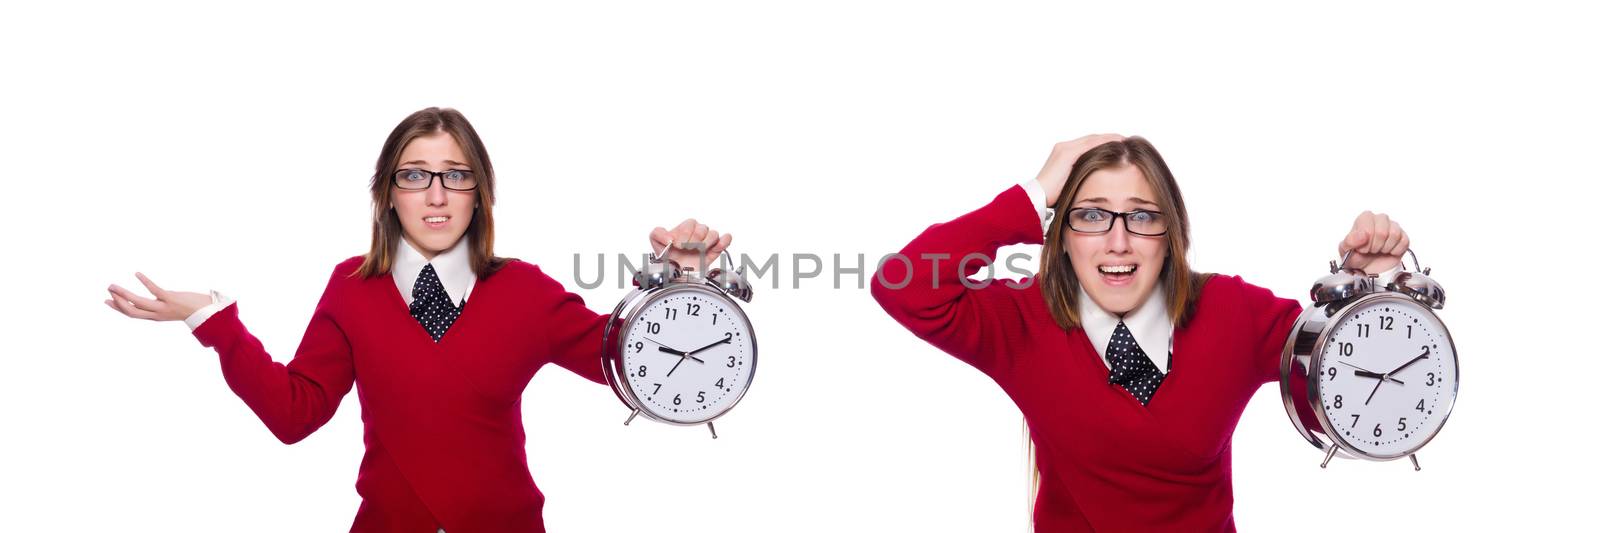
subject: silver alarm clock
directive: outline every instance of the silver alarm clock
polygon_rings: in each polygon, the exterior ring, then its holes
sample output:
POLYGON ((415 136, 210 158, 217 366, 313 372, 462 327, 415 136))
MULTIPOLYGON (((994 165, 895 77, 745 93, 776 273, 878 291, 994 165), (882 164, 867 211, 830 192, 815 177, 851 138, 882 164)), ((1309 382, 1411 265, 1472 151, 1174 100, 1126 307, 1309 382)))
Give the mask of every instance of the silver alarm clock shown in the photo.
POLYGON ((1282 352, 1280 388, 1285 408, 1296 429, 1315 447, 1325 451, 1324 469, 1335 455, 1377 461, 1409 457, 1415 469, 1421 470, 1415 453, 1437 435, 1453 409, 1458 390, 1459 370, 1455 347, 1446 326, 1433 311, 1444 307, 1444 290, 1419 265, 1415 253, 1408 250, 1415 271, 1401 271, 1380 286, 1377 277, 1343 265, 1349 253, 1337 265, 1330 262, 1331 274, 1317 281, 1311 290, 1312 306, 1302 311, 1282 352))
MULTIPOLYGON (((624 425, 641 414, 650 419, 674 425, 707 425, 714 439, 718 436, 712 421, 730 411, 748 391, 756 371, 757 343, 750 321, 737 302, 749 302, 753 292, 741 269, 715 268, 703 274, 663 257, 665 250, 650 260, 633 277, 637 288, 618 304, 605 328, 603 354, 606 379, 620 400, 632 410, 624 425)), ((724 267, 732 266, 725 252, 721 259, 724 267)))

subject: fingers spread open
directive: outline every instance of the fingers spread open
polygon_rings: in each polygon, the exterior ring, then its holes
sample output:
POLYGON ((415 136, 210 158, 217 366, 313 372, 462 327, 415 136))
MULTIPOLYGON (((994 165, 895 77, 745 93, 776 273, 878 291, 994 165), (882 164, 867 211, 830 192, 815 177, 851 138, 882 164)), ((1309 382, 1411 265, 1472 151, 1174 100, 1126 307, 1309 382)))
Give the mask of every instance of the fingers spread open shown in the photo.
POLYGON ((154 283, 141 273, 136 272, 135 274, 138 279, 150 292, 154 296, 158 299, 165 299, 165 291, 154 283))
POLYGON ((153 321, 155 316, 153 312, 137 308, 134 303, 119 296, 114 295, 110 302, 113 307, 127 316, 134 318, 139 318, 153 321))
POLYGON ((156 309, 161 306, 160 302, 138 296, 127 290, 116 285, 112 285, 109 290, 117 297, 121 299, 130 301, 139 308, 144 309, 156 309))

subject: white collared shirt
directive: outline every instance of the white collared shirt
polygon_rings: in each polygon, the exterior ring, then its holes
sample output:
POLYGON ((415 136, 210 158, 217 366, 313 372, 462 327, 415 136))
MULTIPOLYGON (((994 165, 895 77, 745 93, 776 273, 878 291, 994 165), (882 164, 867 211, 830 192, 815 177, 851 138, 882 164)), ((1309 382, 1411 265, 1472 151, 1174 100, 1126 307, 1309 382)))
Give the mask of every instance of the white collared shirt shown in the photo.
MULTIPOLYGON (((399 239, 395 252, 391 273, 398 289, 408 307, 414 300, 411 290, 425 265, 432 264, 446 293, 457 307, 463 305, 475 285, 476 277, 471 268, 467 237, 463 236, 449 249, 428 261, 404 238, 399 239)), ((211 290, 212 303, 195 311, 184 320, 192 332, 213 315, 233 302, 232 298, 211 290)))
POLYGON ((408 306, 413 302, 412 289, 424 266, 432 264, 441 283, 451 302, 457 306, 463 305, 475 284, 476 278, 471 269, 468 245, 469 237, 463 236, 449 249, 437 255, 430 261, 414 248, 406 238, 399 239, 391 272, 396 285, 408 306))
POLYGON ((1106 356, 1108 345, 1119 322, 1126 324, 1139 348, 1147 355, 1156 368, 1164 372, 1170 371, 1173 326, 1168 315, 1164 291, 1161 283, 1157 282, 1153 291, 1139 307, 1120 316, 1106 311, 1094 302, 1081 286, 1078 291, 1078 303, 1080 324, 1102 360, 1110 369, 1110 363, 1106 356))

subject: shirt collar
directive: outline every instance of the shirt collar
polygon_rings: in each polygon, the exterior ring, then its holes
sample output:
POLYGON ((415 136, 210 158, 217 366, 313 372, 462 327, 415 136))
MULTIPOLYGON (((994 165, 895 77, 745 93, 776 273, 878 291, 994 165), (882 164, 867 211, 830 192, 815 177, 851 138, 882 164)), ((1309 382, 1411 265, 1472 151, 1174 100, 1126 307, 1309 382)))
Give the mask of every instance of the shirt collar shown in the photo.
POLYGON ((1111 337, 1119 321, 1125 323, 1139 346, 1159 369, 1165 372, 1168 368, 1173 328, 1168 313, 1163 287, 1158 281, 1153 291, 1141 306, 1120 317, 1104 310, 1093 301, 1081 286, 1078 290, 1079 312, 1080 321, 1085 333, 1103 360, 1111 337))
POLYGON ((467 242, 469 237, 463 236, 453 246, 429 261, 404 238, 399 239, 393 265, 391 271, 396 284, 407 305, 413 302, 412 289, 424 266, 431 263, 447 295, 454 304, 461 305, 465 301, 476 280, 471 268, 467 242))

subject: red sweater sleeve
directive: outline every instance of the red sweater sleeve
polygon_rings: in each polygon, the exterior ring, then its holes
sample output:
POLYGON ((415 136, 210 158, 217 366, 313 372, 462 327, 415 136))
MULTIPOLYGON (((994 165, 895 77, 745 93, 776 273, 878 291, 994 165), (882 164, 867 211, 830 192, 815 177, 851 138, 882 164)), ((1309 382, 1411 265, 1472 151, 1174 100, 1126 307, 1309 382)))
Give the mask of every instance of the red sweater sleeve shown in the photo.
POLYGON ((1257 371, 1263 383, 1279 381, 1282 351, 1302 308, 1298 301, 1275 296, 1270 290, 1238 280, 1241 290, 1240 298, 1247 310, 1254 356, 1253 360, 1257 362, 1257 371))
POLYGON ((350 344, 331 314, 336 285, 345 275, 336 271, 317 306, 295 355, 288 365, 275 362, 258 339, 248 332, 238 317, 237 304, 230 305, 218 312, 192 332, 204 346, 214 348, 219 355, 224 378, 232 390, 250 407, 276 437, 286 444, 298 442, 322 426, 332 417, 344 395, 350 390, 355 379, 350 344))
POLYGON ((564 289, 561 284, 544 273, 537 266, 533 266, 534 316, 538 322, 536 326, 544 329, 548 353, 551 361, 589 380, 602 384, 606 383, 602 366, 603 332, 609 316, 597 314, 586 306, 581 297, 564 289))
POLYGON ((961 281, 996 261, 995 254, 1000 246, 1022 243, 1034 244, 1042 242, 1041 222, 1021 186, 1013 186, 984 207, 953 220, 931 226, 905 246, 898 255, 884 260, 872 281, 871 294, 891 316, 917 336, 992 376, 1009 364, 1009 357, 1025 342, 1024 291, 1037 290, 1029 279, 1018 283, 996 280, 981 288, 967 286, 961 281))

